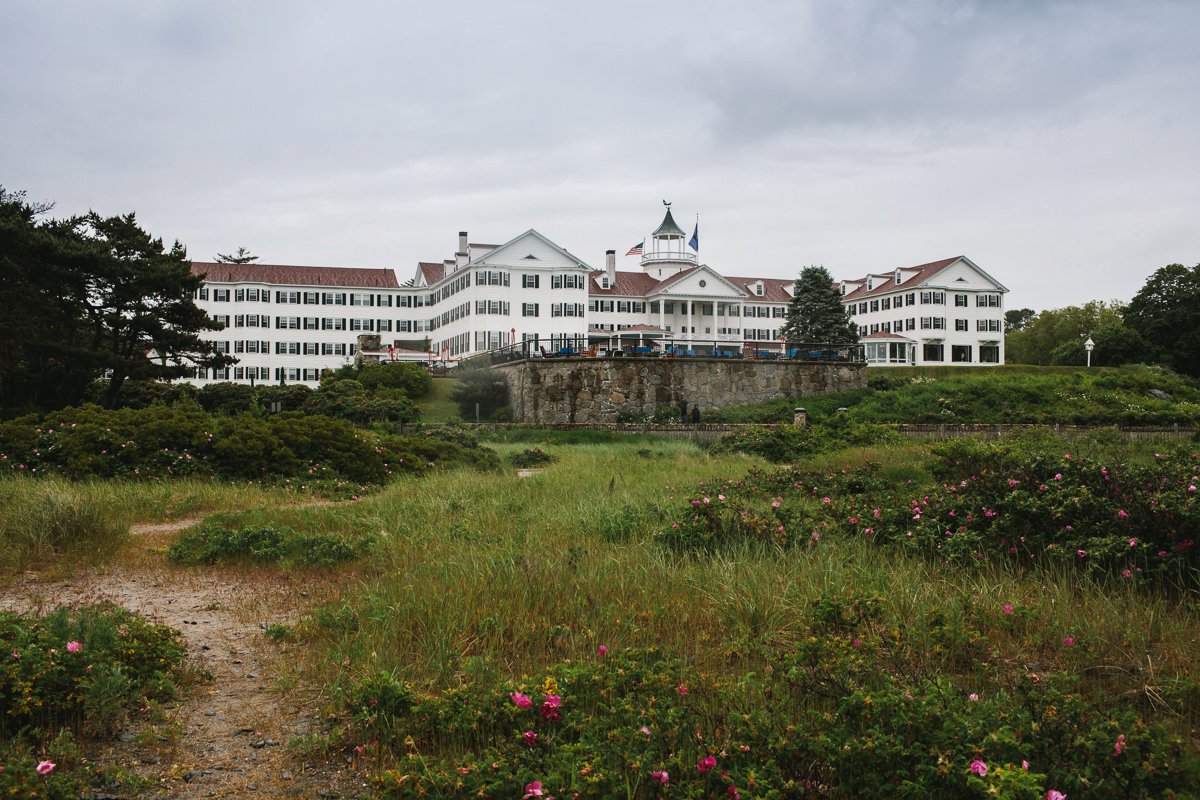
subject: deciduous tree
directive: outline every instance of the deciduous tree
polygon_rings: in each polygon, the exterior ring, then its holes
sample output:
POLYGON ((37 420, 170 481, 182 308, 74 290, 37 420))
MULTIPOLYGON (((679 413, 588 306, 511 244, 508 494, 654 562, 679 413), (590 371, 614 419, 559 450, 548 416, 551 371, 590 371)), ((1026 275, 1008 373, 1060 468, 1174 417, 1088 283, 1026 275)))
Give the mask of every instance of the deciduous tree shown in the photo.
POLYGON ((1157 270, 1130 302, 1125 314, 1127 324, 1156 346, 1158 355, 1178 372, 1200 377, 1200 264, 1190 268, 1180 264, 1171 264, 1157 270))

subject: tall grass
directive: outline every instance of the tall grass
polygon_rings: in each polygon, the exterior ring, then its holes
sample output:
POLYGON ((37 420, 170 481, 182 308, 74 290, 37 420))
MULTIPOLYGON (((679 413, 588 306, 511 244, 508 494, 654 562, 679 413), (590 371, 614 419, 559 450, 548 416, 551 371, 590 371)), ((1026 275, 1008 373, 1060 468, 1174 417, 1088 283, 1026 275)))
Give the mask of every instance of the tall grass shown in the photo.
POLYGON ((169 520, 210 512, 296 502, 294 493, 248 485, 199 480, 146 481, 96 480, 75 482, 53 477, 36 478, 13 476, 0 479, 0 571, 18 571, 64 554, 83 557, 91 563, 114 555, 126 537, 131 523, 169 520))
MULTIPOLYGON (((505 475, 484 481, 469 473, 449 473, 406 482, 349 507, 308 509, 284 514, 293 527, 376 534, 380 540, 371 570, 310 624, 310 631, 326 648, 323 679, 338 683, 382 668, 428 687, 450 687, 470 676, 517 678, 563 660, 589 657, 600 644, 615 648, 655 645, 684 658, 691 670, 738 673, 763 669, 773 654, 809 634, 815 602, 832 594, 879 596, 889 625, 901 627, 914 645, 902 669, 912 675, 946 674, 970 687, 982 677, 961 668, 963 646, 991 647, 997 663, 1014 673, 1055 671, 1077 674, 1093 695, 1111 695, 1195 722, 1200 719, 1200 610, 1194 597, 1166 598, 1130 586, 1095 582, 1049 568, 1026 572, 987 563, 971 570, 905 558, 866 542, 828 538, 809 548, 785 551, 757 546, 707 557, 674 557, 654 542, 652 535, 685 509, 687 492, 700 481, 741 478, 757 462, 747 459, 714 459, 682 445, 663 445, 661 454, 639 454, 637 445, 560 448, 560 461, 529 480, 505 475)), ((893 468, 918 478, 925 473, 908 447, 891 453, 893 468)), ((261 522, 281 516, 264 508, 245 515, 261 522)))

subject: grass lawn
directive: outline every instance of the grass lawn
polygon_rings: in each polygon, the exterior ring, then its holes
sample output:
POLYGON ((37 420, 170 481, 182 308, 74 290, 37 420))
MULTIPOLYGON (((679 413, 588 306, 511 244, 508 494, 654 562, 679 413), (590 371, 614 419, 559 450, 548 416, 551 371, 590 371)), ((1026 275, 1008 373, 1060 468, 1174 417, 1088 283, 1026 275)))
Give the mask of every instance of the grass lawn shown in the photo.
POLYGON ((417 401, 416 404, 421 412, 421 421, 433 423, 461 421, 458 405, 451 399, 454 388, 461 384, 457 379, 449 377, 434 377, 431 390, 428 396, 417 401))

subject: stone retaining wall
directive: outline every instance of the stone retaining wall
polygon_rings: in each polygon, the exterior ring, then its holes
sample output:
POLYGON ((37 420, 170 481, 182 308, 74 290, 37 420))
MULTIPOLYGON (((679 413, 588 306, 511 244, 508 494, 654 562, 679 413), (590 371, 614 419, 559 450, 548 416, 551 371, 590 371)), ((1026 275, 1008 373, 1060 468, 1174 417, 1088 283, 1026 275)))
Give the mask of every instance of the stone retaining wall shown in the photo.
POLYGON ((653 414, 661 408, 677 409, 681 402, 700 409, 702 419, 705 410, 773 400, 788 397, 797 398, 819 394, 865 388, 867 379, 865 363, 824 364, 807 362, 734 360, 697 358, 677 359, 645 358, 568 358, 524 360, 495 366, 508 377, 514 419, 521 422, 546 424, 615 422, 620 414, 653 414))

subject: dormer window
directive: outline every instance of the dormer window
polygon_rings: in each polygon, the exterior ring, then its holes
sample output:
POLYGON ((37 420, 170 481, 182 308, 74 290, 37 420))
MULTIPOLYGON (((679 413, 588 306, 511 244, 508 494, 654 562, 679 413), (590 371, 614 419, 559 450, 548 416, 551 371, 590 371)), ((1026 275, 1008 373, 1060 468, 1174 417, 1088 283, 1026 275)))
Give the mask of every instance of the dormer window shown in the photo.
POLYGON ((902 275, 901 271, 897 268, 895 275, 895 282, 897 286, 902 282, 902 275))
POLYGON ((845 281, 840 282, 840 290, 842 295, 848 294, 847 293, 847 287, 845 281))
POLYGON ((755 296, 763 296, 765 293, 765 289, 764 285, 762 281, 757 281, 753 286, 755 296))
POLYGON ((600 279, 600 287, 603 289, 610 289, 609 278, 606 276, 602 276, 600 279))
POLYGON ((867 282, 867 290, 869 290, 873 289, 873 278, 869 276, 868 275, 867 282))

